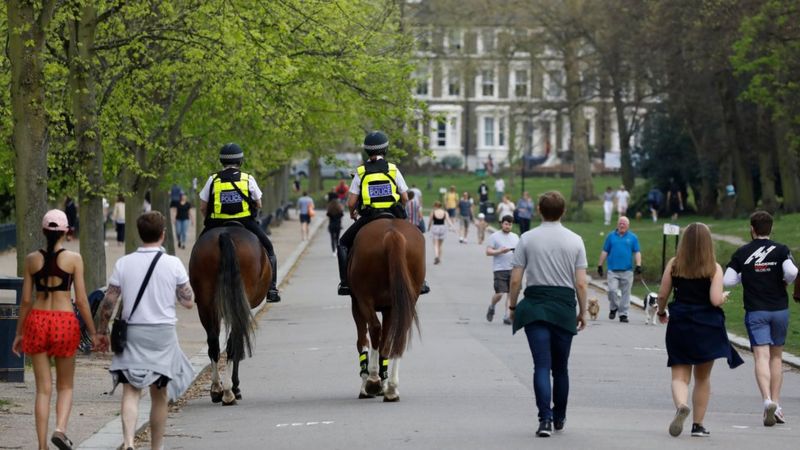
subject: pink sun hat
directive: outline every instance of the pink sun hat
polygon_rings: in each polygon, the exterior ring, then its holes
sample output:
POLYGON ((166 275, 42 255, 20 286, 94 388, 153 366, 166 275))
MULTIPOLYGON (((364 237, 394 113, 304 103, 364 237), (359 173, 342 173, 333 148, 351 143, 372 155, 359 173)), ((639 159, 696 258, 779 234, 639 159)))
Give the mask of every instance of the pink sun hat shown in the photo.
POLYGON ((61 231, 68 231, 69 227, 67 218, 66 214, 62 211, 57 209, 52 209, 45 214, 42 220, 42 228, 46 230, 61 231))

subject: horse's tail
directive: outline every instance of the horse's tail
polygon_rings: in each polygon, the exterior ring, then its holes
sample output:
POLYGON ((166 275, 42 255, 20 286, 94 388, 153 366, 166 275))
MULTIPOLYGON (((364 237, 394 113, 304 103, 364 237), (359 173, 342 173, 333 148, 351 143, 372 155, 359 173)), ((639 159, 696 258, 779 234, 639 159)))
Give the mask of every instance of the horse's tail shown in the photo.
POLYGON ((245 348, 248 355, 252 355, 252 343, 254 331, 253 320, 241 277, 239 264, 234 243, 229 233, 224 232, 219 235, 220 259, 220 265, 217 282, 217 289, 215 301, 218 317, 222 318, 229 333, 227 344, 227 357, 229 361, 239 361, 245 358, 245 348))
POLYGON ((413 330, 412 325, 419 327, 415 304, 418 293, 413 290, 414 283, 409 270, 406 254, 407 240, 398 230, 391 227, 384 236, 384 246, 386 250, 391 274, 388 278, 389 282, 389 290, 392 302, 391 311, 391 318, 387 335, 388 342, 384 343, 387 354, 382 356, 389 358, 401 357, 411 339, 413 330))

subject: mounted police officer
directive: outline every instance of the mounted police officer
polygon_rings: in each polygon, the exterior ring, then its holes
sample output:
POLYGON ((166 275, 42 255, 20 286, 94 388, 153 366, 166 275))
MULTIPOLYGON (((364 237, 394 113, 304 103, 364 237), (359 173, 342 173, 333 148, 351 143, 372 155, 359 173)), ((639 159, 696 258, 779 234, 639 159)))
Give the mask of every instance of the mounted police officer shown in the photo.
POLYGON ((280 297, 276 286, 277 272, 277 262, 272 243, 258 224, 254 218, 262 205, 261 201, 262 193, 254 177, 241 171, 240 167, 244 158, 244 153, 240 146, 234 143, 227 143, 220 149, 220 161, 223 166, 223 170, 210 176, 200 193, 200 210, 205 218, 203 231, 222 226, 231 221, 239 222, 247 229, 256 235, 266 250, 272 269, 272 283, 267 295, 268 302, 280 302, 280 297))
MULTIPOLYGON (((352 246, 358 231, 366 224, 382 215, 388 213, 397 218, 406 219, 405 205, 408 200, 407 192, 408 187, 400 171, 395 164, 387 162, 384 158, 387 152, 389 143, 387 135, 380 131, 370 132, 365 138, 363 147, 369 158, 363 165, 359 166, 350 186, 347 203, 351 218, 356 220, 348 229, 340 239, 337 256, 339 265, 340 283, 338 287, 338 295, 350 295, 350 289, 347 277, 347 266, 349 250, 352 246)), ((426 282, 422 289, 422 294, 430 292, 426 282)))

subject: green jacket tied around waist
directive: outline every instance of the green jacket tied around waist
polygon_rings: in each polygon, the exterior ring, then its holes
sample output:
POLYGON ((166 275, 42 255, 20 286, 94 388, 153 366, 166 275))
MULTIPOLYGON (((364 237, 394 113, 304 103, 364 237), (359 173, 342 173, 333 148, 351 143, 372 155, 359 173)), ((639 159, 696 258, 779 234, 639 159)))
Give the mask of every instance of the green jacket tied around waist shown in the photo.
POLYGON ((513 333, 533 322, 540 321, 551 323, 573 334, 577 334, 577 323, 575 291, 571 288, 556 286, 528 286, 524 292, 524 299, 519 302, 515 310, 515 317, 513 327, 513 333))

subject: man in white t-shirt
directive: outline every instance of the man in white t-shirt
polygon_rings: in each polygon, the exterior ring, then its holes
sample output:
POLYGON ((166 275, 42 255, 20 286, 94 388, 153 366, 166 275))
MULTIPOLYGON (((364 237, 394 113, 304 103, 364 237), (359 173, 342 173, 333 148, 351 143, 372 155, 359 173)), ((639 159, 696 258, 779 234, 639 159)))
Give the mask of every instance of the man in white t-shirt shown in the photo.
POLYGON ((123 351, 114 355, 109 370, 112 374, 115 386, 123 384, 121 412, 124 448, 133 448, 141 389, 149 387, 151 402, 150 422, 152 448, 162 448, 168 410, 168 399, 177 400, 193 381, 194 375, 190 362, 179 346, 176 329, 176 300, 187 309, 193 306, 194 295, 183 263, 177 257, 164 254, 161 246, 165 238, 166 220, 159 211, 143 213, 137 220, 137 228, 143 244, 137 251, 121 258, 116 262, 105 296, 100 306, 98 327, 99 343, 97 351, 107 351, 109 347, 108 325, 117 300, 122 296, 121 319, 128 321, 127 342, 123 351), (143 286, 142 294, 135 311, 134 306, 143 286), (144 284, 149 271, 152 276, 144 284))
POLYGON ((494 184, 496 200, 498 203, 501 202, 504 197, 505 185, 503 178, 497 177, 494 184))
POLYGON ((513 216, 507 215, 501 218, 501 230, 494 233, 489 237, 488 245, 486 249, 486 256, 493 256, 494 292, 486 316, 487 321, 492 321, 495 313, 495 306, 506 294, 503 323, 507 325, 511 324, 508 314, 508 295, 510 291, 510 285, 509 285, 512 267, 513 252, 519 240, 519 236, 511 231, 513 223, 513 216))
POLYGON ((616 192, 615 197, 617 204, 617 212, 620 217, 626 216, 630 197, 630 193, 626 189, 624 185, 621 185, 618 191, 616 192))

